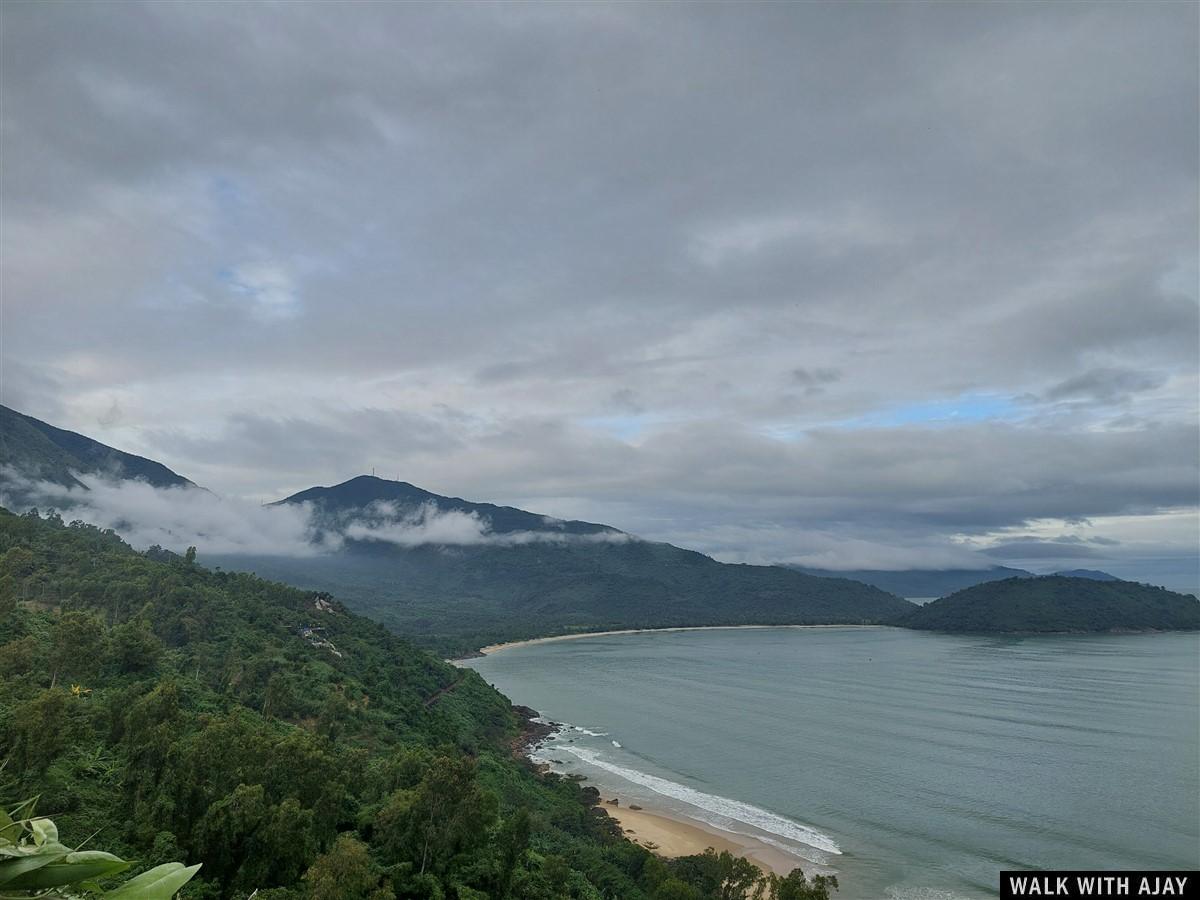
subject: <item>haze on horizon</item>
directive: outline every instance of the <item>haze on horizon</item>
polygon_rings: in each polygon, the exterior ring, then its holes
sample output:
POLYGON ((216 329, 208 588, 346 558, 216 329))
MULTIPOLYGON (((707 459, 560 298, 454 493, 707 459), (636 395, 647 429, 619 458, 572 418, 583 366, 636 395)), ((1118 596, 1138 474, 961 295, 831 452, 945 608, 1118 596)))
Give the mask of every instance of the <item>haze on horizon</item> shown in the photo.
POLYGON ((1200 299, 1197 251, 1199 7, 1190 3, 657 5, 611 4, 6 4, 0 9, 0 403, 160 462, 224 496, 271 499, 375 469, 434 491, 593 521, 738 561, 888 568, 1012 565, 1038 570, 1085 567, 1192 590, 1200 581, 1200 299))

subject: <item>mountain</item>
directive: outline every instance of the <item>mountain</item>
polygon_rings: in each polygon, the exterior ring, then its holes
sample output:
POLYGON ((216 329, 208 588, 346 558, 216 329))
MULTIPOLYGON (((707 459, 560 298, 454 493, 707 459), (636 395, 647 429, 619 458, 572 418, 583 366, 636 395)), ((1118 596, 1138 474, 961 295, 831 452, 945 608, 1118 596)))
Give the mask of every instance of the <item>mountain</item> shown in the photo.
POLYGON ((1016 577, 1033 577, 1033 573, 1024 570, 1000 566, 985 569, 956 569, 938 570, 926 569, 904 570, 876 570, 868 569, 840 571, 805 567, 794 567, 799 571, 823 577, 841 577, 869 584, 901 597, 912 598, 940 597, 982 583, 1016 577))
POLYGON ((1147 585, 1117 580, 1102 580, 1055 575, 1030 578, 1014 578, 977 585, 930 603, 897 620, 895 624, 917 629, 959 632, 1082 632, 1192 630, 1200 629, 1200 602, 1194 597, 1147 585))
POLYGON ((402 481, 394 481, 363 475, 331 487, 314 487, 292 495, 272 505, 310 504, 329 527, 336 527, 350 521, 360 521, 370 517, 371 507, 385 504, 390 508, 383 518, 400 521, 432 508, 441 513, 453 512, 477 517, 487 523, 489 532, 500 534, 536 532, 570 535, 623 535, 619 530, 604 525, 572 520, 560 520, 515 508, 467 501, 460 498, 441 496, 402 481))
POLYGON ((29 479, 47 481, 70 487, 83 487, 75 474, 100 475, 125 480, 141 480, 155 487, 192 487, 193 483, 160 463, 118 450, 80 434, 58 428, 4 406, 0 406, 0 479, 8 480, 10 488, 16 481, 3 473, 6 468, 29 479))
POLYGON ((873 623, 896 618, 912 605, 875 587, 839 578, 818 577, 778 567, 723 564, 702 554, 661 543, 640 540, 608 526, 582 522, 563 522, 526 511, 440 496, 405 483, 362 476, 339 485, 300 492, 282 503, 312 503, 319 527, 345 537, 341 552, 305 557, 204 556, 205 562, 257 573, 300 586, 336 592, 348 605, 445 654, 464 653, 490 643, 575 631, 695 625, 873 623))
MULTIPOLYGON (((604 812, 596 789, 540 772, 513 754, 532 711, 515 709, 473 670, 451 667, 347 609, 334 598, 239 574, 209 571, 184 558, 160 563, 132 550, 108 530, 0 510, 0 756, 4 763, 5 810, 35 796, 72 847, 85 840, 149 868, 176 859, 201 868, 182 896, 211 898, 494 898, 714 898, 725 895, 704 880, 697 858, 661 862, 629 840, 604 812)), ((827 898, 827 893, 781 893, 775 884, 768 896, 827 898)), ((9 884, 5 895, 47 896, 9 884)))
POLYGON ((1117 577, 1103 571, 1086 569, 1075 569, 1056 572, 1052 574, 1059 576, 1088 579, 1100 581, 1121 581, 1117 577))

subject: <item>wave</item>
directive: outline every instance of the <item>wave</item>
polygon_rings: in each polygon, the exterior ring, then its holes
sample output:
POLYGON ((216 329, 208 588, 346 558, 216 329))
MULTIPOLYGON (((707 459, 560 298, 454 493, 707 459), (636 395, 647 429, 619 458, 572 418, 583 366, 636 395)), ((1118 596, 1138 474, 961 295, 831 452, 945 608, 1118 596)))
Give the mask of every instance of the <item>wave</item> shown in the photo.
POLYGON ((898 885, 887 886, 885 892, 888 900, 969 900, 971 899, 955 892, 936 888, 898 885))
MULTIPOLYGON (((604 759, 595 751, 575 746, 557 747, 587 763, 668 797, 684 802, 707 812, 828 853, 840 855, 842 851, 833 839, 815 829, 753 805, 739 801, 703 792, 672 781, 612 763, 604 759)), ((782 848, 792 852, 796 851, 793 847, 782 848)))

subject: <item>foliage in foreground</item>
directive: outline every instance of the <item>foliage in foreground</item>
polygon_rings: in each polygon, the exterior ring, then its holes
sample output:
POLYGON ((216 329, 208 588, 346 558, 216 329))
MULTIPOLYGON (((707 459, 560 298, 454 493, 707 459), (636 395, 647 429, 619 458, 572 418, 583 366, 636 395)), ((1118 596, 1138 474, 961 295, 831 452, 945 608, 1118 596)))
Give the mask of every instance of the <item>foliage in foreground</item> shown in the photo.
POLYGON ((130 868, 132 864, 111 853, 66 846, 60 842, 57 828, 51 819, 34 816, 35 800, 27 800, 8 810, 0 809, 0 896, 11 898, 103 898, 107 900, 168 900, 200 870, 200 865, 187 867, 177 862, 163 863, 119 884, 104 887, 101 883, 130 868))
POLYGON ((833 882, 761 876, 748 862, 719 853, 664 862, 624 838, 619 827, 596 806, 597 793, 565 779, 538 774, 511 754, 518 727, 509 703, 469 670, 456 669, 415 648, 328 597, 238 574, 202 569, 188 556, 133 552, 112 533, 85 524, 0 511, 0 757, 8 758, 17 796, 35 796, 67 834, 92 836, 113 855, 83 861, 136 862, 117 875, 138 877, 179 859, 169 872, 195 874, 180 890, 180 897, 332 900, 562 898, 823 900, 833 882))

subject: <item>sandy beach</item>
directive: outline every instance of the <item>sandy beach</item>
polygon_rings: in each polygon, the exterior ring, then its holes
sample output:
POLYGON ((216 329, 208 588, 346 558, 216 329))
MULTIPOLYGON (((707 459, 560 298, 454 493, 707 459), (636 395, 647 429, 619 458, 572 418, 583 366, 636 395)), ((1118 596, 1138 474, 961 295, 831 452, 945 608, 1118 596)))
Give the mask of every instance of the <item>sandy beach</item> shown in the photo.
MULTIPOLYGON (((619 822, 627 838, 666 858, 700 854, 710 847, 748 859, 764 871, 784 875, 803 862, 752 836, 725 831, 693 819, 668 815, 658 810, 629 808, 624 798, 607 792, 602 795, 606 801, 615 797, 621 801, 615 805, 604 802, 600 805, 611 817, 619 822)), ((691 626, 583 632, 492 644, 479 649, 479 655, 490 655, 512 648, 537 644, 597 637, 636 634, 712 630, 793 628, 801 629, 854 628, 878 628, 887 626, 831 624, 827 625, 759 625, 691 626)), ((448 660, 457 664, 466 660, 448 660)))
MULTIPOLYGON (((593 632, 583 632, 492 644, 481 648, 478 652, 482 655, 489 655, 511 648, 545 643, 597 637, 636 634, 711 630, 764 629, 790 628, 795 629, 854 628, 881 628, 890 626, 878 625, 831 624, 803 625, 792 624, 770 625, 753 625, 703 626, 678 626, 672 627, 616 630, 593 632)), ((454 663, 459 660, 449 660, 454 663)))
POLYGON ((709 847, 748 859, 764 871, 783 875, 798 865, 800 861, 752 837, 718 830, 695 821, 669 817, 660 813, 646 810, 633 810, 624 805, 614 806, 604 803, 601 807, 622 825, 627 838, 646 847, 661 856, 671 858, 703 853, 709 847))

